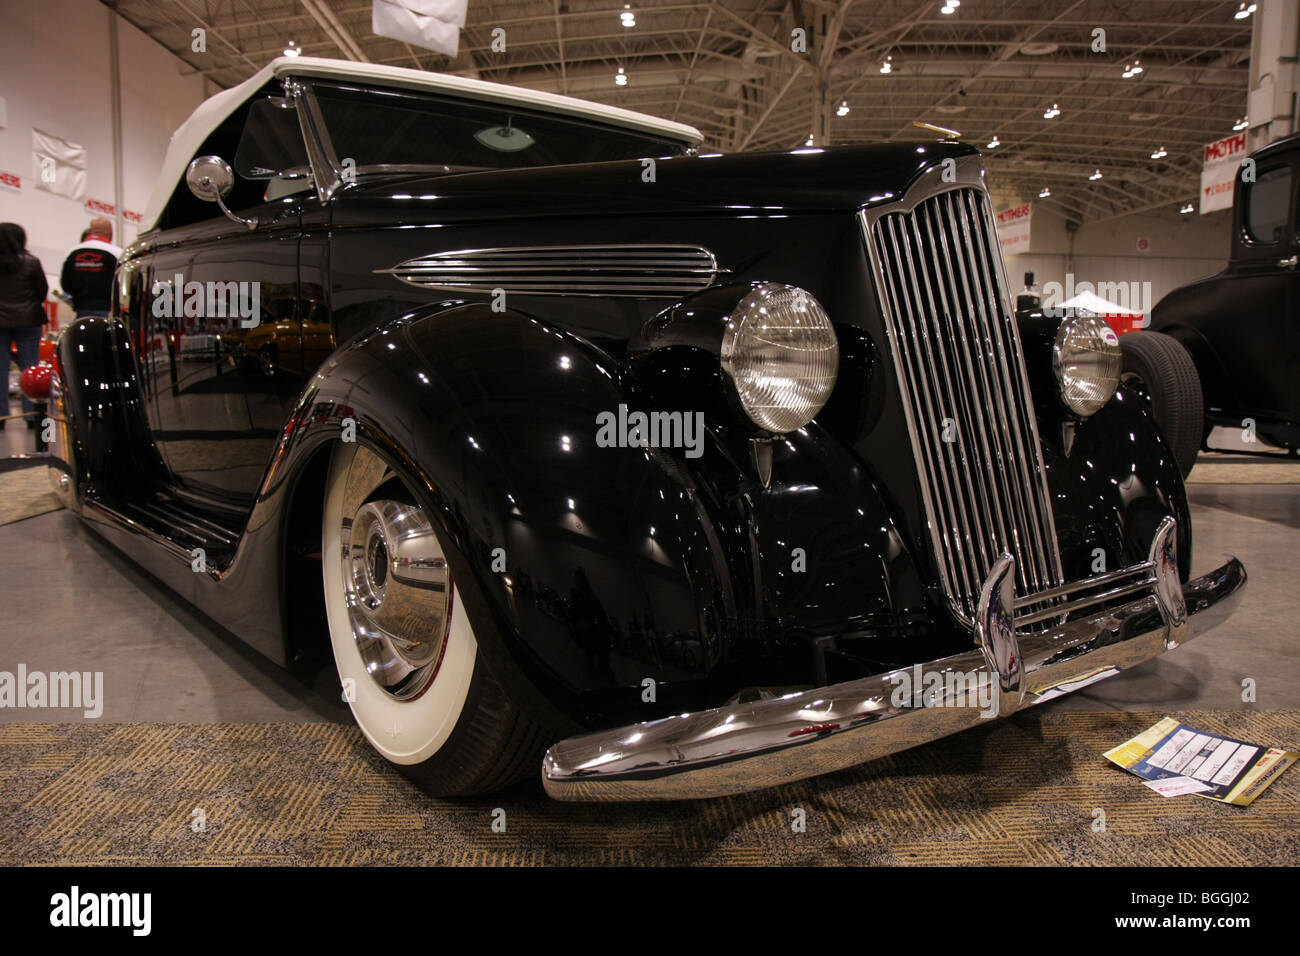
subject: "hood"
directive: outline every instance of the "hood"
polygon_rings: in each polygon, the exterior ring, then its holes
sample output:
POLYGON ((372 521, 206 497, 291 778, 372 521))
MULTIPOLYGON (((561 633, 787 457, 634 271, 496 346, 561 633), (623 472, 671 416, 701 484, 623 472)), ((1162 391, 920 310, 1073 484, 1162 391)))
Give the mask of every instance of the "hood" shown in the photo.
POLYGON ((650 173, 643 160, 489 171, 361 183, 340 195, 339 226, 358 219, 358 209, 376 205, 410 209, 409 220, 453 220, 579 216, 674 215, 717 215, 770 217, 796 213, 850 211, 898 199, 922 171, 947 159, 978 153, 972 146, 950 142, 849 146, 779 152, 655 159, 653 182, 642 178, 650 173))

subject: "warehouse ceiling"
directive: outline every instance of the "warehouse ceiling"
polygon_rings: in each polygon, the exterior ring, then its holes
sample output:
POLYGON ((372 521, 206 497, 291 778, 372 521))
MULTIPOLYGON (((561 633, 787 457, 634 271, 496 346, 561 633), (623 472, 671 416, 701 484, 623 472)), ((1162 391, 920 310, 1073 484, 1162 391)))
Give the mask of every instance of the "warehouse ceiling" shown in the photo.
POLYGON ((107 3, 222 89, 243 80, 294 42, 305 55, 355 59, 464 75, 587 98, 687 122, 703 130, 708 146, 724 151, 794 149, 816 134, 819 144, 936 138, 916 122, 951 129, 986 152, 991 188, 1000 203, 1030 199, 1052 206, 1075 222, 1098 221, 1145 210, 1175 211, 1196 199, 1203 144, 1227 135, 1246 110, 1252 18, 1237 19, 1240 3, 1221 0, 964 0, 944 13, 948 0, 697 0, 470 0, 458 56, 449 57, 372 34, 370 0, 119 0, 107 3), (193 29, 206 29, 206 53, 191 51, 193 29), (806 52, 792 50, 792 30, 806 30, 806 52), (505 51, 493 51, 493 29, 505 29, 505 51), (624 27, 620 14, 632 11, 636 26, 624 27), (629 81, 614 84, 620 67, 629 81))

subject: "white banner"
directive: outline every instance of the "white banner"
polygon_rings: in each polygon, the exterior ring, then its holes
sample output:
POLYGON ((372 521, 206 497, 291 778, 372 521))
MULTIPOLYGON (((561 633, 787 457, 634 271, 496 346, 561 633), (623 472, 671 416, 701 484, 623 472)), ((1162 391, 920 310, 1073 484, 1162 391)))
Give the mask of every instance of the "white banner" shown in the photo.
POLYGON ((1247 156, 1246 131, 1242 132, 1205 145, 1203 153, 1203 170, 1201 175, 1200 208, 1201 214, 1231 207, 1237 174, 1242 160, 1247 156))
POLYGON ((1026 203, 1019 206, 1000 211, 996 215, 996 226, 1002 255, 1023 254, 1029 252, 1031 233, 1031 221, 1032 203, 1026 203))
POLYGON ((86 152, 84 147, 32 128, 32 177, 35 188, 79 200, 84 198, 86 183, 86 152))
POLYGON ((373 0, 372 15, 372 30, 375 34, 433 50, 453 57, 457 55, 460 28, 464 26, 468 0, 373 0))

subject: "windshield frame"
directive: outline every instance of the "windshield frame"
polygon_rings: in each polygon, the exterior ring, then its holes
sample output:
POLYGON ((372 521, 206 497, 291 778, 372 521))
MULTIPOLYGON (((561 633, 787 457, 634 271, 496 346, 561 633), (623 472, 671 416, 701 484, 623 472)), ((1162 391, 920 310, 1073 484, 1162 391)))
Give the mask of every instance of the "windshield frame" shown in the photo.
MULTIPOLYGON (((285 77, 284 84, 286 93, 292 96, 298 109, 301 126, 313 177, 322 203, 327 202, 339 189, 352 184, 367 176, 415 175, 423 176, 503 169, 541 169, 549 166, 537 165, 510 167, 469 167, 444 164, 431 164, 399 173, 392 169, 385 172, 373 170, 373 166, 390 164, 368 164, 364 167, 351 167, 346 173, 333 142, 316 94, 316 87, 324 85, 353 92, 373 91, 389 94, 418 96, 412 91, 397 88, 392 90, 349 82, 314 81, 308 78, 285 77)), ((630 137, 644 139, 649 144, 658 144, 671 151, 655 157, 696 155, 697 145, 632 130, 557 113, 557 117, 575 125, 613 134, 624 133, 630 137)), ((522 115, 538 114, 542 112, 525 108, 515 111, 522 115)), ((457 98, 434 96, 428 98, 455 102, 457 98)))

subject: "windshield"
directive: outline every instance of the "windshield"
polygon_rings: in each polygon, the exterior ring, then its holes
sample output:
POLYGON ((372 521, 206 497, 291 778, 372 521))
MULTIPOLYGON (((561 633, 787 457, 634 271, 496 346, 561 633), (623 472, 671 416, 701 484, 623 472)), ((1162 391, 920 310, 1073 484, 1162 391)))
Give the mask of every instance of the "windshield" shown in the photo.
POLYGON ((352 160, 358 172, 371 168, 504 169, 683 155, 689 149, 685 144, 637 132, 616 129, 581 120, 503 106, 416 92, 361 89, 317 82, 313 88, 338 160, 352 160))

